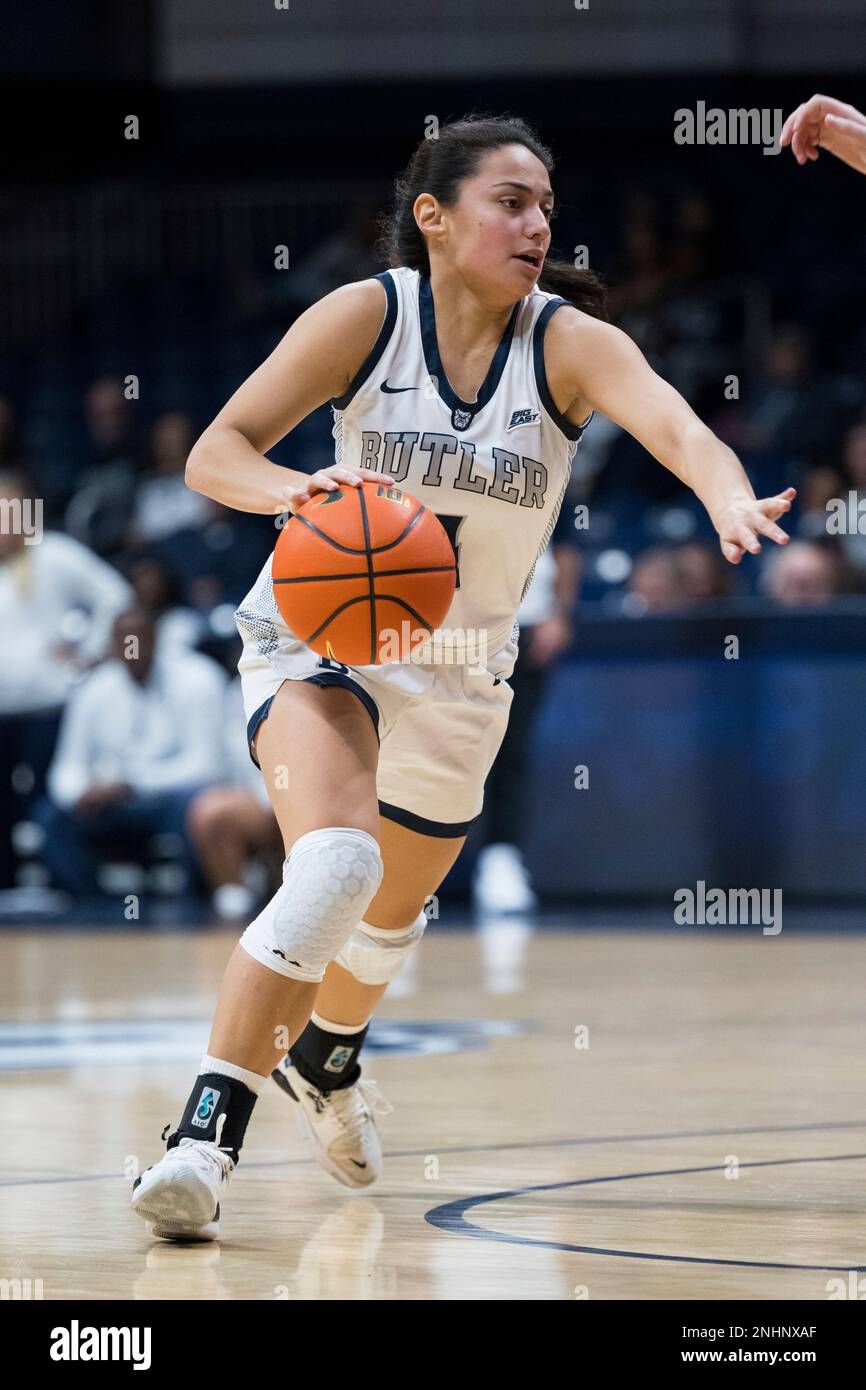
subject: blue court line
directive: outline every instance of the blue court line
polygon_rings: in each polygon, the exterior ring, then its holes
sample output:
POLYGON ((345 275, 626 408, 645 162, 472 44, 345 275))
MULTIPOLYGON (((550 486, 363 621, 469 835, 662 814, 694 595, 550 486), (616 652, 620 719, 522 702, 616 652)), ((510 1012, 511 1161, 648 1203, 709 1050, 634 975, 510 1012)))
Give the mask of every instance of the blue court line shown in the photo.
MULTIPOLYGON (((640 1260, 763 1269, 782 1269, 845 1273, 866 1271, 866 1265, 822 1265, 728 1259, 602 1248, 507 1234, 486 1229, 467 1221, 465 1213, 472 1208, 489 1203, 551 1191, 642 1179, 724 1171, 724 1164, 716 1164, 706 1166, 611 1175, 527 1187, 461 1199, 432 1208, 425 1215, 425 1221, 436 1228, 466 1237, 559 1251, 640 1260)), ((809 1163, 862 1160, 866 1153, 756 1161, 739 1165, 741 1170, 809 1163)))
MULTIPOLYGON (((390 1159, 446 1155, 552 1149, 564 1147, 581 1147, 602 1144, 615 1144, 762 1134, 780 1134, 810 1132, 822 1132, 839 1129, 866 1129, 866 1119, 831 1122, 812 1122, 807 1124, 676 1131, 539 1140, 494 1144, 474 1144, 443 1146, 432 1142, 424 1147, 384 1152, 383 1158, 390 1159)), ((86 1175, 73 1175, 0 1180, 0 1189, 7 1188, 117 1180, 130 1181, 123 1173, 112 1172, 86 1175)), ((315 1157, 304 1157, 243 1163, 242 1172, 264 1169, 315 1164, 315 1157)), ((492 1197, 476 1199, 480 1201, 496 1199, 492 1197)))

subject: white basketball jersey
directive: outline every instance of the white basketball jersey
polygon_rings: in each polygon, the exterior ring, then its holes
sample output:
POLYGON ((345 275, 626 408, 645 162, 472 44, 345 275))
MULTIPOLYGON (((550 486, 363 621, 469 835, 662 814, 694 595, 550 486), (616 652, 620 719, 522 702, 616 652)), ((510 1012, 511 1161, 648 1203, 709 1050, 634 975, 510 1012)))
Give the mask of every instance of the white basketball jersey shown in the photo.
MULTIPOLYGON (((410 268, 397 268, 377 276, 387 292, 386 314, 377 340, 345 396, 332 401, 337 462, 380 470, 439 517, 455 549, 458 577, 454 599, 440 631, 479 634, 491 655, 517 636, 516 614, 529 586, 538 557, 547 547, 564 497, 582 428, 564 419, 551 399, 544 371, 543 334, 551 316, 566 301, 537 289, 516 304, 475 401, 461 401, 448 382, 439 355, 430 278, 410 268)), ((258 640, 260 652, 268 654, 284 626, 274 602, 269 561, 236 615, 240 629, 258 640)))

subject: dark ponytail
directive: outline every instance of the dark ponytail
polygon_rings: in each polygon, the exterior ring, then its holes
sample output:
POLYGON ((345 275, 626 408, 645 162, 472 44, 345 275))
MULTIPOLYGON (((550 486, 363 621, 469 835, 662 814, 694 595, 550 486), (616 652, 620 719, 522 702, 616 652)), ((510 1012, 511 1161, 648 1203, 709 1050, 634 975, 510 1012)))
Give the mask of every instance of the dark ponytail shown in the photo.
MULTIPOLYGON (((421 193, 429 193, 445 206, 453 206, 459 197, 461 181, 475 174, 485 154, 506 145, 519 144, 530 150, 551 173, 554 167, 553 155, 529 125, 520 117, 473 114, 440 127, 437 138, 423 138, 416 148, 405 171, 395 182, 393 213, 382 221, 381 247, 389 267, 407 266, 429 276, 430 268, 426 239, 415 221, 413 210, 415 201, 421 193)), ((539 289, 561 296, 589 315, 607 321, 606 289, 599 277, 590 270, 577 268, 567 261, 547 257, 538 282, 539 289)))

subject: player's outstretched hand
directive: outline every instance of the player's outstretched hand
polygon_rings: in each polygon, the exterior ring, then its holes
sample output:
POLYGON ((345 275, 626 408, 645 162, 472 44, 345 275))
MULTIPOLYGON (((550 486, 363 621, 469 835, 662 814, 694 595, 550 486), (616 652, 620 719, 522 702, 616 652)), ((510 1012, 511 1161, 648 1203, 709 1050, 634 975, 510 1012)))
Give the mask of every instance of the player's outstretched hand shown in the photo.
POLYGON ((713 520, 717 530, 723 555, 731 564, 738 564, 745 552, 760 553, 761 547, 759 536, 763 535, 780 544, 786 544, 790 538, 775 522, 782 515, 789 510, 796 495, 796 489, 790 487, 778 495, 763 499, 739 499, 725 506, 713 520))
POLYGON ((282 490, 286 505, 284 509, 295 513, 318 491, 332 491, 345 484, 359 487, 362 481, 381 481, 393 486, 394 481, 393 476, 378 470, 335 464, 320 470, 310 475, 304 487, 299 489, 288 487, 282 490))
POLYGON ((859 172, 866 173, 866 116, 854 107, 832 97, 816 94, 793 111, 784 123, 780 138, 781 147, 790 145, 799 165, 817 160, 820 149, 825 149, 859 172))

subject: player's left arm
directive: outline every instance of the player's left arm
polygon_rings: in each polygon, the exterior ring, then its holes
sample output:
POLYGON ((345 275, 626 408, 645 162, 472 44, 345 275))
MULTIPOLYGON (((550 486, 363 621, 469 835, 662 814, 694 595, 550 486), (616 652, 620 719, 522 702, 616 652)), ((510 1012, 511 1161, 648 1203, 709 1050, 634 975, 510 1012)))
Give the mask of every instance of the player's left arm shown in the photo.
POLYGON ((745 471, 733 451, 713 434, 676 390, 654 372, 635 343, 619 329, 570 307, 561 308, 551 319, 545 334, 545 366, 550 392, 559 409, 574 420, 584 419, 591 409, 597 409, 628 432, 696 494, 705 507, 718 534, 723 556, 736 565, 746 551, 759 553, 761 535, 784 545, 790 538, 775 522, 790 509, 796 491, 792 486, 775 496, 757 500, 745 471))

